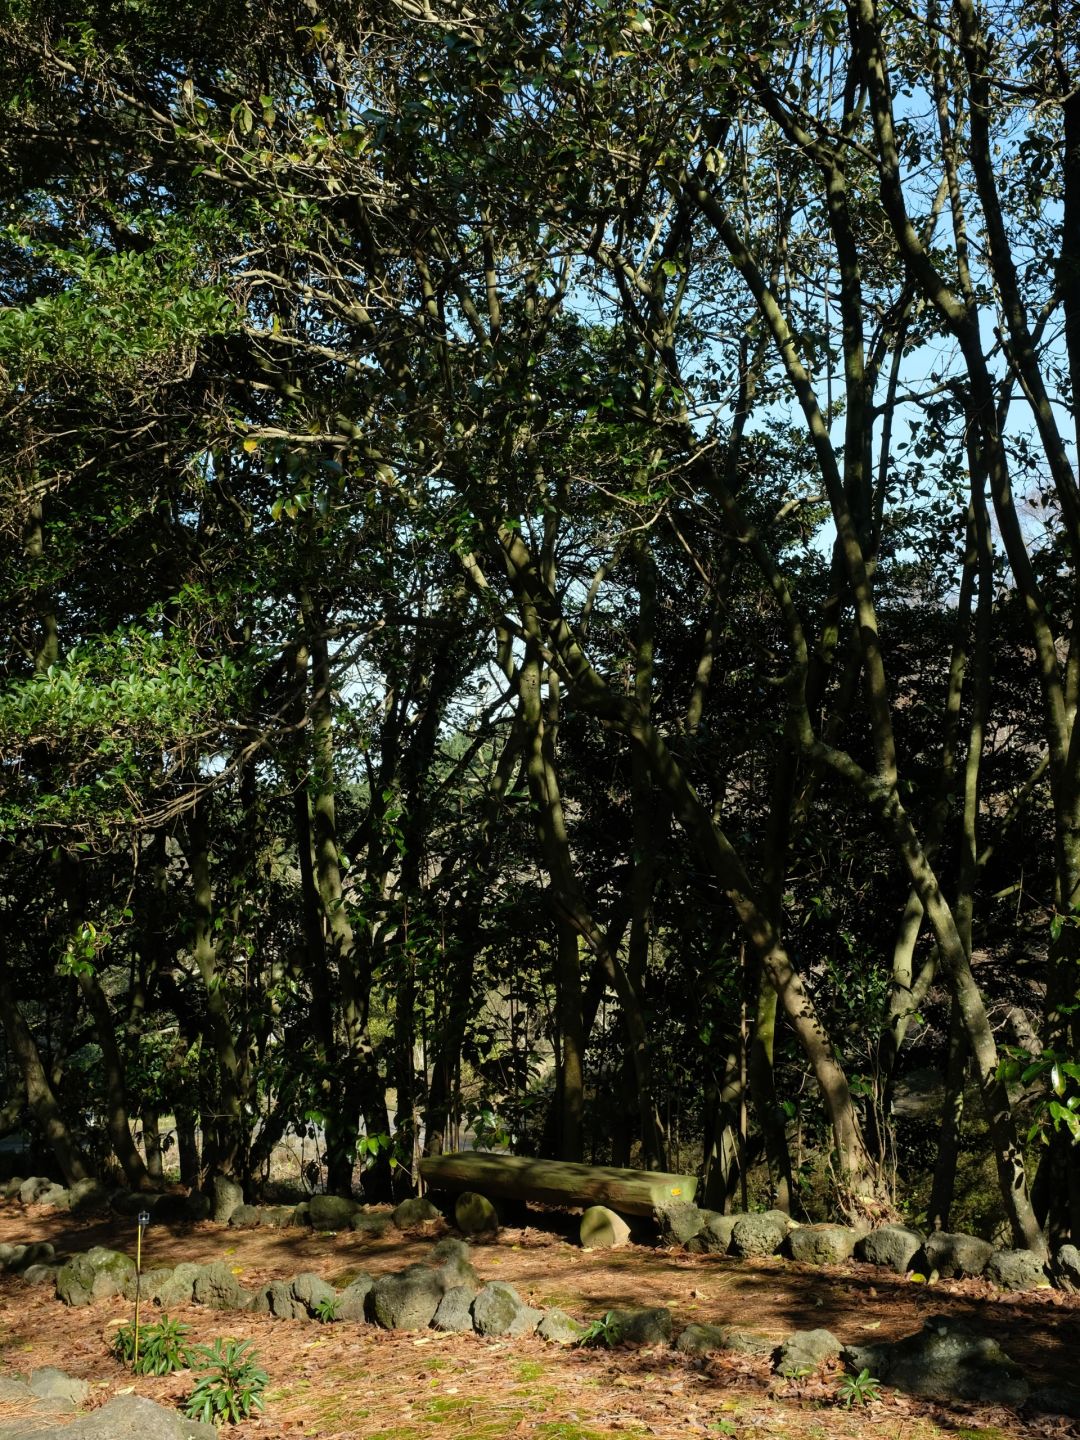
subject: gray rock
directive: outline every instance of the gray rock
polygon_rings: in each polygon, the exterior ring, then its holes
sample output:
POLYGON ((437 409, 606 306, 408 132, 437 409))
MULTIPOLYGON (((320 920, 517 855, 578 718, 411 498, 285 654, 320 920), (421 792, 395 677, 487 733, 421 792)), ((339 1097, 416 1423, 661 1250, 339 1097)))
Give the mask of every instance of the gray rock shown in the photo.
POLYGON ((991 1244, 977 1237, 961 1233, 935 1232, 929 1235, 925 1243, 926 1258, 929 1271, 936 1270, 942 1278, 968 1277, 981 1275, 994 1250, 991 1244))
POLYGON ((391 1220, 389 1215, 377 1212, 373 1213, 358 1211, 348 1223, 348 1227, 355 1232, 366 1234, 374 1238, 381 1238, 391 1227, 391 1220))
POLYGON ((17 1421, 0 1421, 0 1440, 38 1440, 52 1428, 48 1419, 44 1416, 25 1416, 17 1421))
POLYGON ((703 1355, 724 1351, 756 1356, 772 1353, 775 1343, 763 1336, 731 1326, 718 1326, 702 1323, 694 1323, 685 1328, 675 1342, 675 1348, 684 1354, 703 1355))
POLYGON ((270 1314, 281 1319, 308 1319, 306 1307, 293 1296, 291 1282, 278 1280, 271 1283, 256 1292, 250 1301, 248 1308, 254 1313, 270 1314))
POLYGON ((653 1209, 653 1217, 659 1229, 661 1242, 668 1246, 683 1246, 698 1235, 703 1228, 710 1215, 691 1202, 677 1202, 653 1209))
POLYGON ((794 1332, 778 1347, 774 1363, 774 1370, 781 1375, 789 1376, 814 1371, 822 1364, 839 1356, 842 1349, 841 1343, 832 1333, 825 1329, 794 1332))
POLYGON ((1052 1260, 1052 1271, 1054 1282, 1060 1289, 1072 1293, 1080 1291, 1080 1250, 1074 1245, 1068 1244, 1059 1248, 1052 1260))
POLYGON ((72 1408, 84 1404, 90 1394, 90 1384, 84 1380, 70 1377, 64 1372, 54 1367, 48 1366, 32 1370, 28 1379, 29 1390, 37 1398, 66 1401, 72 1408))
POLYGON ((245 1203, 237 1206, 229 1217, 228 1224, 230 1228, 255 1228, 263 1223, 264 1213, 260 1207, 250 1205, 245 1203))
POLYGON ((8 1200, 17 1199, 21 1187, 24 1182, 24 1177, 14 1176, 0 1184, 0 1196, 8 1200))
POLYGON ((555 1308, 545 1311, 536 1329, 537 1336, 550 1343, 566 1345, 579 1343, 587 1327, 560 1309, 555 1308))
POLYGON ((66 1188, 53 1182, 46 1189, 39 1192, 34 1203, 45 1206, 65 1210, 70 1208, 70 1194, 66 1188))
POLYGON ((1034 1388, 1029 1398, 1028 1406, 1032 1409, 1040 1412, 1067 1416, 1075 1419, 1080 1417, 1080 1390, 1069 1385, 1051 1382, 1034 1388))
POLYGON ((674 1348, 681 1353, 697 1356, 702 1356, 721 1351, 727 1348, 725 1342, 726 1327, 697 1323, 692 1323, 681 1332, 674 1342, 674 1348))
POLYGON ((449 1262, 471 1263, 471 1251, 469 1245, 464 1241, 452 1236, 444 1236, 433 1245, 430 1252, 431 1259, 441 1264, 449 1262))
POLYGON ((194 1285, 201 1268, 198 1264, 191 1262, 182 1262, 173 1269, 171 1281, 167 1284, 163 1282, 159 1290, 158 1297, 163 1307, 190 1302, 193 1297, 194 1285))
MULTIPOLYGON (((63 1440, 217 1440, 217 1432, 213 1426, 185 1419, 175 1412, 137 1395, 121 1395, 115 1397, 104 1406, 62 1428, 63 1440)), ((9 1432, 5 1440, 21 1440, 21 1434, 33 1435, 33 1430, 9 1432)))
POLYGON ((862 1233, 854 1228, 836 1224, 814 1224, 795 1227, 787 1237, 787 1245, 792 1258, 801 1263, 816 1265, 842 1263, 851 1257, 862 1233))
POLYGON ((338 1295, 337 1319, 341 1321, 364 1321, 367 1313, 367 1300, 375 1282, 371 1276, 363 1272, 354 1278, 338 1295))
POLYGON ((337 1231, 350 1228, 350 1222, 360 1207, 357 1201, 348 1198, 331 1195, 313 1195, 308 1203, 310 1222, 314 1229, 320 1231, 337 1231))
MULTIPOLYGON (((183 1280, 178 1281, 174 1270, 169 1267, 154 1267, 143 1271, 137 1286, 134 1271, 124 1284, 124 1299, 134 1301, 137 1287, 143 1301, 149 1304, 157 1304, 165 1308, 171 1305, 188 1301, 192 1298, 193 1274, 185 1289, 183 1280)), ((193 1271, 199 1267, 191 1266, 193 1271)))
POLYGON ((748 1258, 772 1255, 779 1249, 788 1233, 790 1219, 780 1211, 769 1211, 757 1214, 738 1216, 732 1230, 731 1251, 740 1257, 748 1258))
POLYGON ((109 1198, 109 1206, 118 1214, 133 1219, 143 1212, 148 1213, 154 1222, 162 1224, 185 1223, 193 1219, 208 1219, 212 1209, 210 1196, 198 1195, 187 1196, 178 1192, 154 1193, 121 1189, 112 1193, 109 1198))
POLYGON ((513 1286, 502 1282, 493 1282, 484 1286, 477 1294, 472 1304, 473 1324, 478 1333, 485 1336, 515 1336, 534 1332, 544 1313, 526 1304, 513 1286))
POLYGON ((424 1265, 414 1265, 404 1271, 379 1277, 373 1285, 368 1302, 369 1311, 375 1323, 386 1329, 416 1330, 428 1328, 432 1320, 445 1291, 444 1283, 437 1272, 424 1265))
POLYGON ((296 1211, 296 1207, 292 1205, 281 1205, 261 1207, 261 1223, 264 1228, 287 1228, 293 1224, 296 1211))
POLYGON ((235 1181, 224 1176, 215 1175, 210 1182, 211 1218, 216 1223, 227 1224, 232 1214, 244 1201, 243 1188, 235 1181))
MULTIPOLYGON (((192 1217, 191 1197, 178 1193, 169 1193, 157 1196, 149 1210, 155 1223, 167 1225, 188 1223, 192 1217)), ((199 1197, 208 1203, 210 1197, 199 1197)))
POLYGON ((771 1353, 774 1347, 774 1342, 759 1333, 732 1326, 723 1327, 725 1342, 723 1348, 728 1351, 751 1356, 763 1356, 771 1353))
POLYGON ((159 1196, 134 1192, 126 1188, 120 1188, 109 1195, 109 1207, 118 1214, 127 1217, 135 1217, 140 1211, 145 1210, 153 1215, 159 1196))
POLYGON ((245 1308, 246 1298, 237 1278, 224 1262, 218 1261, 209 1265, 199 1266, 192 1288, 192 1297, 195 1302, 214 1309, 233 1310, 245 1308))
POLYGON ((57 1298, 70 1305, 80 1307, 99 1299, 122 1295, 129 1280, 134 1275, 134 1262, 126 1255, 100 1247, 95 1247, 85 1254, 76 1255, 56 1273, 57 1298))
POLYGON ((919 1332, 896 1343, 847 1348, 843 1353, 844 1362, 855 1372, 867 1368, 878 1379, 907 1392, 941 1400, 958 1400, 1017 1406, 1025 1401, 1031 1388, 1020 1370, 991 1338, 983 1336, 949 1317, 935 1317, 919 1332))
MULTIPOLYGON (((905 1273, 919 1259, 923 1250, 924 1238, 919 1232, 900 1225, 891 1224, 874 1229, 856 1244, 856 1254, 858 1258, 872 1264, 892 1269, 897 1273, 905 1273)), ((923 1255, 922 1264, 926 1263, 923 1255)))
POLYGON ((69 1201, 71 1210, 81 1212, 104 1208, 108 1203, 108 1190, 98 1179, 90 1177, 78 1181, 69 1188, 69 1201))
POLYGON ((28 1384, 21 1376, 15 1375, 6 1376, 0 1374, 0 1402, 29 1403, 34 1398, 28 1384))
POLYGON ((990 1255, 983 1272, 984 1277, 999 1288, 1011 1291, 1019 1291, 1037 1288, 1046 1288, 1049 1284, 1043 1259, 1031 1251, 1023 1250, 999 1250, 990 1255))
POLYGON ((640 1345, 669 1344, 673 1335, 673 1324, 670 1312, 664 1306, 640 1309, 617 1309, 609 1312, 608 1318, 613 1342, 640 1345))
POLYGON ((27 1270, 35 1266, 51 1264, 55 1258, 55 1247, 49 1242, 38 1241, 4 1248, 9 1252, 4 1268, 10 1272, 24 1275, 27 1270))
POLYGON ((196 1222, 206 1221, 212 1218, 213 1210, 213 1200, 211 1196, 196 1190, 187 1196, 185 1206, 186 1217, 189 1221, 196 1222))
POLYGON ((694 1253, 728 1253, 735 1223, 742 1216, 736 1215, 722 1215, 716 1212, 705 1211, 707 1218, 702 1228, 687 1244, 687 1249, 694 1253))
POLYGON ((20 1202, 26 1205, 37 1203, 39 1195, 45 1192, 55 1185, 55 1182, 47 1177, 35 1176, 27 1179, 21 1183, 17 1193, 20 1202))
POLYGON ((473 1287, 465 1285, 453 1285, 445 1292, 431 1322, 434 1329, 449 1332, 467 1332, 473 1330, 472 1304, 477 1292, 473 1287))
POLYGON ((311 1224, 310 1207, 310 1200, 303 1200, 294 1207, 294 1212, 293 1223, 299 1226, 308 1226, 311 1224))
POLYGON ((447 1236, 445 1241, 440 1242, 433 1247, 430 1253, 431 1260, 441 1261, 438 1272, 444 1287, 448 1289, 457 1286, 471 1287, 475 1292, 480 1286, 480 1278, 470 1260, 470 1253, 468 1245, 461 1241, 447 1236))
POLYGON ((0 1270, 12 1273, 16 1273, 28 1263, 25 1259, 28 1246, 24 1244, 2 1244, 0 1248, 0 1270))
POLYGON ((302 1321, 306 1323, 311 1319, 307 1307, 292 1295, 291 1280, 278 1280, 269 1283, 253 1292, 249 1297, 246 1308, 251 1312, 269 1314, 279 1319, 302 1321))
POLYGON ((422 1225, 442 1220, 442 1214, 427 1197, 413 1197, 402 1201, 394 1210, 391 1217, 393 1224, 403 1231, 422 1225))
POLYGON ((24 1283, 35 1286, 45 1284, 54 1284, 60 1267, 59 1265, 42 1263, 29 1265, 19 1273, 24 1283))
POLYGON ((338 1297, 337 1291, 317 1274, 306 1272, 294 1277, 290 1286, 292 1295, 295 1301, 304 1307, 305 1313, 312 1318, 317 1318, 320 1305, 333 1301, 337 1301, 338 1297))

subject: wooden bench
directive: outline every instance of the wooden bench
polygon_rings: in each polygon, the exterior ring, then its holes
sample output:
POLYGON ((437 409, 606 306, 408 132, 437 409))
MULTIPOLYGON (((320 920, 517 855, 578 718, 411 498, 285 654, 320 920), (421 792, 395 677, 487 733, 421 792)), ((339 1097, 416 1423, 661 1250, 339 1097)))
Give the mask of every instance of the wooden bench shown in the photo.
MULTIPOLYGON (((497 1224, 497 1210, 492 1200, 532 1201, 563 1207, 601 1207, 615 1218, 623 1216, 651 1216, 654 1210, 679 1202, 693 1201, 698 1185, 697 1177, 481 1152, 454 1152, 420 1160, 420 1172, 428 1189, 458 1196, 455 1212, 459 1228, 476 1233, 497 1224)), ((626 1235, 625 1221, 613 1228, 605 1216, 586 1215, 582 1228, 582 1242, 588 1244, 621 1244, 626 1235)))

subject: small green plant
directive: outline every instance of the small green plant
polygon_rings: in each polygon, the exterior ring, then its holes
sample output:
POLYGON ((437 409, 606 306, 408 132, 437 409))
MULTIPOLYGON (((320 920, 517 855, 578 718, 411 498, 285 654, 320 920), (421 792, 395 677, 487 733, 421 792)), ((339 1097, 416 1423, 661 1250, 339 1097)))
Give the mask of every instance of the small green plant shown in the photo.
POLYGON ((322 1323, 331 1323, 337 1319, 340 1307, 340 1296, 329 1296, 317 1302, 315 1309, 315 1316, 322 1323))
POLYGON ((249 1417, 253 1410, 261 1411, 263 1407, 263 1393, 269 1376, 257 1363, 257 1354, 251 1349, 252 1341, 218 1340, 211 1346, 192 1346, 188 1353, 189 1362, 198 1375, 197 1383, 187 1403, 185 1412, 188 1418, 214 1424, 237 1423, 249 1417))
POLYGON ((124 1364, 132 1367, 134 1374, 164 1376, 187 1366, 187 1353, 183 1342, 189 1328, 163 1314, 157 1322, 140 1327, 137 1362, 135 1355, 135 1328, 132 1323, 119 1326, 113 1339, 113 1352, 124 1364))
POLYGON ((838 1402, 849 1409, 856 1404, 865 1405, 880 1399, 880 1381, 871 1375, 868 1369, 864 1368, 856 1375, 845 1375, 839 1380, 836 1393, 838 1402))
POLYGON ((603 1317, 592 1321, 582 1332, 577 1341, 578 1347, 603 1347, 610 1348, 617 1344, 620 1337, 620 1328, 614 1312, 608 1311, 603 1317))

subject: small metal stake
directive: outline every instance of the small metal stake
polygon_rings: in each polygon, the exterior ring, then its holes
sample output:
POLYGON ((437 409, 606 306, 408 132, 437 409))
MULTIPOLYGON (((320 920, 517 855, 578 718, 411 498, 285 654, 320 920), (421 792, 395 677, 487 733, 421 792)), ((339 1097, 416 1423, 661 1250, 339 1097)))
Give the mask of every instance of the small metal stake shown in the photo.
POLYGON ((138 1230, 137 1235, 136 1278, 135 1316, 134 1331, 134 1353, 133 1368, 137 1370, 139 1354, 141 1291, 141 1253, 143 1232, 148 1225, 150 1220, 149 1211, 140 1211, 137 1217, 138 1230))

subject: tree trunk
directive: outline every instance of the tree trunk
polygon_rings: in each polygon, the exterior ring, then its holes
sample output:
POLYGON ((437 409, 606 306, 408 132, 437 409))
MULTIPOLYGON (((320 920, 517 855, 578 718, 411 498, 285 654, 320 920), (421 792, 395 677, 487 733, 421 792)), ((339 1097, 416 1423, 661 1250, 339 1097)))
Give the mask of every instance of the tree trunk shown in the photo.
POLYGON ((707 869, 713 873, 733 906, 747 940, 757 955, 812 1066, 834 1134, 844 1202, 859 1204, 876 1196, 878 1179, 864 1143, 846 1076, 834 1053, 805 984, 786 953, 763 906, 758 901, 737 853, 682 771, 665 742, 632 699, 617 696, 590 663, 579 641, 538 582, 531 556, 519 535, 504 528, 498 533, 502 555, 527 610, 533 606, 545 616, 552 647, 581 707, 625 734, 642 750, 655 784, 667 795, 672 812, 707 869))
POLYGON ((520 736, 515 726, 509 736, 498 759, 481 812, 481 820, 473 846, 465 852, 463 896, 455 932, 463 938, 447 957, 448 981, 436 990, 445 997, 445 1006, 436 1019, 434 1049, 425 1121, 425 1153, 436 1155, 451 1147, 449 1136, 460 1072, 461 1049, 471 1010, 474 967, 482 924, 483 907, 490 893, 490 878, 498 856, 492 844, 501 815, 504 797, 520 761, 520 736))
POLYGON ((101 1053, 106 1085, 107 1107, 107 1126, 113 1150, 129 1185, 136 1189, 147 1187, 149 1183, 147 1169, 133 1140, 129 1121, 124 1067, 107 998, 96 974, 91 970, 81 970, 78 976, 79 984, 91 1012, 101 1053))
POLYGON ((745 1090, 743 1046, 741 1036, 740 1043, 728 1054, 722 1079, 719 1084, 715 1080, 707 1087, 704 1138, 705 1155, 702 1182, 703 1202, 705 1206, 729 1214, 745 1161, 744 1137, 739 1126, 739 1113, 745 1090))
POLYGON ((26 1106, 26 1088, 21 1074, 16 1077, 9 1074, 5 1078, 8 1087, 13 1087, 15 1091, 0 1106, 0 1138, 3 1138, 17 1130, 20 1126, 26 1106))
POLYGON ((242 1171, 241 1156, 245 1126, 240 1080, 240 1059, 231 1026, 223 977, 218 965, 214 925, 214 908, 208 848, 202 817, 196 810, 189 821, 190 848, 187 856, 193 895, 194 917, 193 956, 204 986, 205 1006, 215 1060, 218 1097, 212 1125, 208 1125, 205 1109, 203 1123, 203 1148, 211 1150, 213 1170, 229 1177, 239 1177, 242 1171))
POLYGON ((174 1109, 177 1131, 178 1160, 181 1183, 194 1192, 202 1189, 204 1178, 197 1132, 196 1114, 193 1108, 176 1102, 174 1109))
POLYGON ((557 923, 556 1016, 559 1034, 559 1061, 556 1079, 558 1102, 558 1158, 579 1163, 583 1158, 584 1064, 584 1039, 582 1009, 579 934, 567 920, 560 918, 557 923))
POLYGON ((775 1087, 773 1059, 778 997, 776 991, 763 974, 759 965, 748 967, 748 977, 757 983, 756 1012, 750 1038, 748 1069, 749 1086, 758 1122, 762 1132, 774 1190, 773 1207, 787 1214, 791 1214, 792 1184, 789 1150, 786 1133, 786 1117, 778 1099, 775 1087))
POLYGON ((939 1135, 927 1221, 930 1230, 949 1231, 964 1106, 964 1088, 967 1065, 967 1041, 959 1008, 954 1000, 951 1010, 945 1098, 939 1135))
MULTIPOLYGON (((317 884, 330 957, 337 967, 344 1052, 338 1070, 343 1147, 331 1159, 334 1190, 351 1195, 353 1162, 352 1149, 362 1113, 369 1137, 391 1132, 383 1085, 366 1032, 370 978, 368 966, 364 967, 344 896, 336 817, 332 684, 324 617, 309 595, 304 594, 303 609, 311 656, 311 713, 313 757, 313 843, 317 884)), ((380 1152, 365 1178, 365 1191, 371 1198, 390 1196, 389 1156, 380 1152)))
POLYGON ((9 1047, 21 1071, 29 1107, 55 1157, 66 1184, 70 1185, 89 1176, 90 1172, 59 1106, 44 1070, 35 1041, 11 988, 3 962, 0 957, 0 1015, 9 1047))
POLYGON ((159 1126, 159 1116, 155 1109, 147 1107, 141 1111, 142 1135, 146 1158, 147 1174, 156 1185, 164 1180, 163 1152, 159 1126))
POLYGON ((622 1213, 649 1216, 654 1209, 675 1202, 693 1202, 698 1184, 696 1177, 654 1171, 650 1172, 477 1152, 463 1152, 422 1159, 421 1172, 430 1190, 476 1192, 487 1197, 529 1200, 563 1206, 605 1204, 622 1213))

